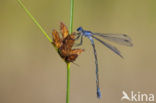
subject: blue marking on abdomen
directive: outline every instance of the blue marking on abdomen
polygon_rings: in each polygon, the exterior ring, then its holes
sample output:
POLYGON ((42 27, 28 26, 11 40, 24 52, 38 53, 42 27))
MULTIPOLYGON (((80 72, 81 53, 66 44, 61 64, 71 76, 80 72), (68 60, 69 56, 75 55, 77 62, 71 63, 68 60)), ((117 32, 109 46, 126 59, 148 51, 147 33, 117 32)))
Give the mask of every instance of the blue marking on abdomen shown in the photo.
POLYGON ((100 88, 97 88, 97 97, 100 98, 101 98, 101 93, 100 88))

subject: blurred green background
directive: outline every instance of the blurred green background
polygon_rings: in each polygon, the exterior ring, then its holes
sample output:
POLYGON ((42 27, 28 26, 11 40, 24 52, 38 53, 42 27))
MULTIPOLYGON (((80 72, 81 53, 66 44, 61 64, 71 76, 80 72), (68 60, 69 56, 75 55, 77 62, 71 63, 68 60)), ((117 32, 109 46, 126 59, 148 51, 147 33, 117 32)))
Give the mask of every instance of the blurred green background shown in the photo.
MULTIPOLYGON (((133 40, 134 45, 132 48, 120 46, 115 44, 121 51, 125 59, 122 59, 109 50, 101 44, 95 41, 99 63, 100 86, 102 93, 102 97, 100 100, 96 98, 95 73, 94 57, 92 53, 92 48, 88 39, 85 37, 84 45, 80 47, 85 49, 85 52, 80 55, 76 62, 79 66, 72 64, 71 67, 71 92, 70 103, 121 103, 122 90, 129 92, 132 90, 136 92, 148 93, 152 93, 156 95, 156 84, 155 80, 156 76, 156 22, 156 0, 75 0, 74 19, 74 31, 77 27, 81 26, 86 29, 91 30, 94 32, 107 33, 127 33, 133 40)), ((53 47, 24 11, 15 0, 0 0, 0 74, 0 103, 65 103, 66 87, 66 66, 53 47)), ((22 0, 24 4, 38 21, 50 36, 53 29, 59 30, 59 24, 62 20, 69 27, 69 22, 70 0, 22 0)))

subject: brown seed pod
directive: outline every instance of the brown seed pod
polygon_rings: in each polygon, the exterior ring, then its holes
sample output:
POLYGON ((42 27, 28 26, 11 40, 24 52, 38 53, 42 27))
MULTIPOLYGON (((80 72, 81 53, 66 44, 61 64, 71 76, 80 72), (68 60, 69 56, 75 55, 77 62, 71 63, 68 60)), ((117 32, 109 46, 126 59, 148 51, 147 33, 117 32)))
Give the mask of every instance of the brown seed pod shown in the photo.
POLYGON ((70 36, 67 28, 63 23, 60 23, 60 27, 62 35, 62 40, 59 35, 59 34, 55 29, 52 34, 53 36, 53 44, 58 48, 58 52, 62 59, 64 59, 64 61, 68 63, 70 62, 74 62, 80 53, 84 51, 83 49, 72 49, 73 45, 74 45, 75 37, 75 33, 72 33, 70 36))

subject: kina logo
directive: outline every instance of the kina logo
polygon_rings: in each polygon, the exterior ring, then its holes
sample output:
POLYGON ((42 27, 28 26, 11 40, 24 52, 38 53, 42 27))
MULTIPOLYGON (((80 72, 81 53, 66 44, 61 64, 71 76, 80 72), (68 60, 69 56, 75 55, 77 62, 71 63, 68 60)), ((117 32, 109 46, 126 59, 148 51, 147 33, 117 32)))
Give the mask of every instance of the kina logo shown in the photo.
POLYGON ((148 93, 144 93, 131 91, 128 93, 124 91, 122 91, 122 95, 121 100, 122 101, 126 100, 124 101, 128 100, 126 101, 137 102, 154 102, 154 98, 155 100, 154 95, 155 94, 150 93, 146 94, 148 93))

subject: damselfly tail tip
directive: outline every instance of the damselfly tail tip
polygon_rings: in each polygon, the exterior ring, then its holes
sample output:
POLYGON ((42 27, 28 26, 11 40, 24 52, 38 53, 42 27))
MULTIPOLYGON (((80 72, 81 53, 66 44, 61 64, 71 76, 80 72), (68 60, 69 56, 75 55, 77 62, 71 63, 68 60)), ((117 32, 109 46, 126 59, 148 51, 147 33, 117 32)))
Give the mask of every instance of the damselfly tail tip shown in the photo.
POLYGON ((101 98, 101 93, 100 88, 97 88, 97 98, 101 99, 99 98, 101 98))

